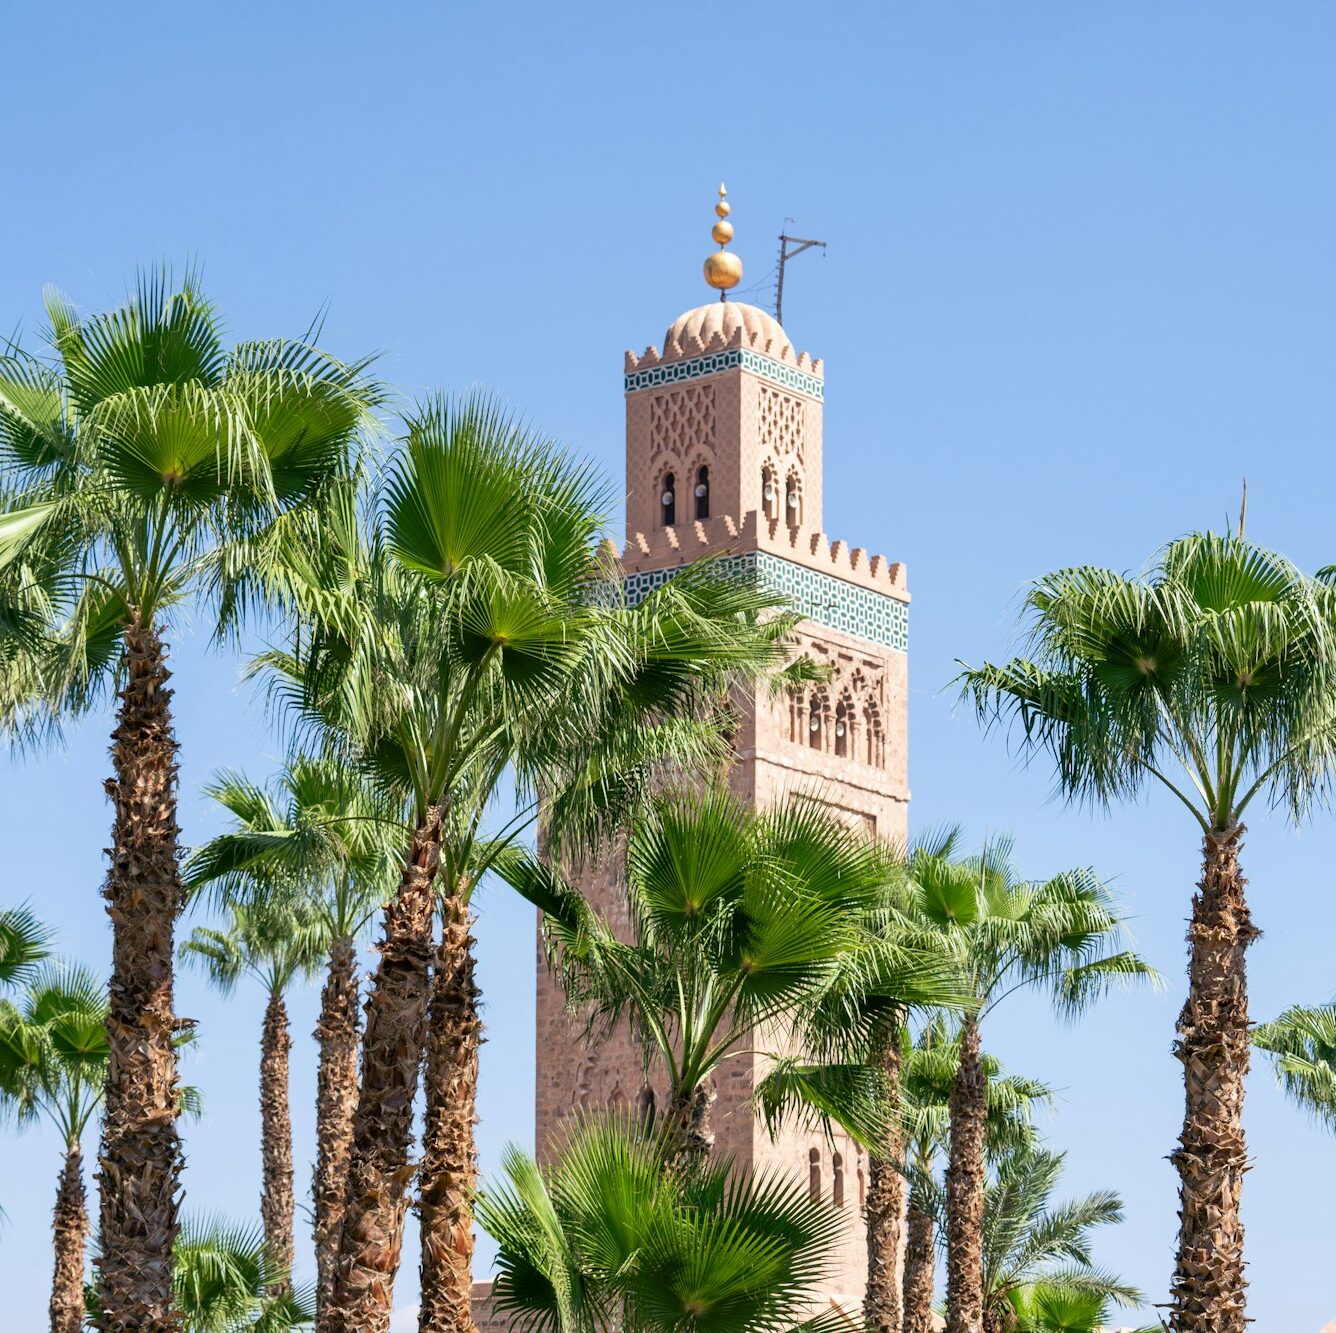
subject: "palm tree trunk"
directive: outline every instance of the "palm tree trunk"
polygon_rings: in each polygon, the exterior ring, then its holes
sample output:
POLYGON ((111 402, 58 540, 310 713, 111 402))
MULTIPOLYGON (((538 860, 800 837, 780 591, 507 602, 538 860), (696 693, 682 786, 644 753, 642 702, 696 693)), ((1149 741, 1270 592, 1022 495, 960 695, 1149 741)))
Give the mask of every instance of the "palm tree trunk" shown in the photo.
POLYGON ((967 1015, 961 1028, 959 1068, 953 1083, 950 1100, 949 1161, 946 1174, 947 1246, 947 1333, 984 1333, 984 1285, 982 1255, 985 1185, 986 1084, 980 1054, 980 1036, 977 1015, 967 1015))
POLYGON ((1241 1117, 1250 1053, 1245 951, 1259 933, 1252 925, 1239 866, 1243 825, 1208 831, 1204 841, 1204 864, 1188 936, 1190 948, 1188 997, 1179 1018, 1175 1051, 1185 1070, 1185 1117, 1178 1149, 1171 1155, 1180 1177, 1180 1227, 1176 1269, 1173 1277, 1171 1329, 1184 1333, 1245 1333, 1245 1282, 1240 1198, 1247 1157, 1241 1117))
POLYGON ((900 1280, 901 1250, 905 1200, 904 1178, 899 1166, 904 1154, 903 1138, 899 1125, 899 1089, 901 1065, 900 1027, 897 1022, 886 1036, 881 1056, 881 1067, 892 1099, 887 1136, 880 1153, 870 1155, 866 1207, 867 1283, 864 1304, 864 1324, 870 1333, 901 1333, 902 1315, 900 1280))
POLYGON ((289 1100, 289 1070, 291 1043, 287 1013, 281 991, 272 991, 267 1004, 262 1031, 260 1081, 262 1176, 261 1219, 270 1263, 284 1275, 271 1288, 271 1294, 279 1294, 290 1288, 294 1253, 293 1227, 295 1210, 291 1119, 289 1100))
POLYGON ((343 1214, 358 1088, 359 999, 354 941, 346 936, 336 941, 331 949, 316 1032, 319 1053, 317 1083, 317 1156, 313 1186, 314 1226, 317 1268, 317 1333, 324 1333, 324 1317, 333 1287, 334 1268, 343 1214))
POLYGON ((54 1215, 54 1270, 49 1310, 51 1333, 80 1333, 83 1327, 84 1299, 84 1258, 88 1224, 85 1189, 82 1174, 82 1154, 80 1142, 76 1139, 68 1144, 59 1184, 54 1215))
POLYGON ((669 1115, 678 1143, 674 1159, 681 1165, 706 1162, 709 1158, 715 1141, 712 1125, 712 1110, 716 1095, 712 1079, 708 1078, 690 1090, 674 1090, 670 1101, 669 1115))
POLYGON ((135 616, 124 630, 126 675, 111 752, 115 777, 105 784, 115 806, 110 870, 104 892, 113 929, 108 1025, 109 1060, 99 1162, 100 1222, 99 1267, 103 1333, 172 1333, 179 1325, 173 1306, 172 1249, 176 1234, 181 1152, 178 1131, 177 1063, 173 1040, 182 1026, 174 1015, 173 982, 174 930, 182 899, 178 868, 177 765, 164 646, 154 629, 135 616))
POLYGON ((400 1260, 407 1183, 414 1171, 408 1160, 414 1104, 423 1052, 433 947, 433 884, 440 860, 441 810, 433 806, 415 831, 397 895, 385 908, 378 964, 367 1003, 362 1058, 362 1081, 354 1122, 343 1223, 339 1241, 332 1294, 326 1312, 326 1333, 387 1333, 395 1278, 400 1260))
POLYGON ((421 1238, 419 1333, 470 1333, 473 1327, 471 1308, 473 1237, 472 1194, 477 1174, 475 1136, 478 1060, 483 1028, 478 1015, 479 992, 474 981, 474 948, 468 904, 460 894, 452 894, 442 902, 442 939, 436 962, 428 1026, 426 1062, 426 1110, 418 1208, 421 1238))
POLYGON ((903 1296, 903 1333, 933 1333, 933 1317, 932 1302, 934 1290, 935 1255, 932 1217, 915 1206, 911 1199, 907 1220, 907 1242, 905 1256, 903 1296))

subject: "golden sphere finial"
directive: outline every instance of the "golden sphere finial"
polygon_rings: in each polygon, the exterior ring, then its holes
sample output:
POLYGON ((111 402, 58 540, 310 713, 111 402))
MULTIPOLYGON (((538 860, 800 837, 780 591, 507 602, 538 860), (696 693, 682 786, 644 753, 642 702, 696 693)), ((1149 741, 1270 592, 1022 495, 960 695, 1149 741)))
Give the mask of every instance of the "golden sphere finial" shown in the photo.
POLYGON ((726 299, 726 292, 740 283, 743 273, 743 268, 740 258, 723 248, 732 240, 734 233, 733 225, 726 220, 731 211, 726 195, 726 186, 721 182, 715 211, 719 220, 712 227, 712 236, 721 248, 709 256, 704 265, 704 276, 708 285, 720 291, 720 300, 726 299))

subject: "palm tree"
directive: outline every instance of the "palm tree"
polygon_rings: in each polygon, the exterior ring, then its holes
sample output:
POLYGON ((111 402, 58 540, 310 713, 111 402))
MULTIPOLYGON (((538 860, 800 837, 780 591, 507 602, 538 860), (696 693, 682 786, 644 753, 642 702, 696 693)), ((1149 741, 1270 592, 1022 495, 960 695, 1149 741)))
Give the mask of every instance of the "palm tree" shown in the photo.
POLYGON ((223 993, 230 993, 243 975, 258 981, 268 995, 261 1036, 260 1085, 262 1180, 261 1214, 267 1251, 274 1264, 290 1274, 294 1255, 293 1224, 294 1220, 293 1155, 289 1097, 289 1061, 291 1041, 284 993, 296 978, 313 974, 328 946, 323 923, 301 898, 254 898, 230 904, 227 930, 198 926, 180 948, 183 958, 200 966, 223 993))
MULTIPOLYGON (((938 1181, 938 1164, 948 1151, 951 1098, 960 1063, 960 1034, 938 1015, 926 1022, 912 1044, 907 1031, 902 1036, 901 1063, 901 1116, 905 1155, 901 1166, 909 1186, 903 1281, 903 1333, 932 1333, 936 1221, 944 1215, 943 1192, 938 1181)), ((1028 1146, 1035 1135, 1030 1121, 1034 1107, 1050 1103, 1052 1091, 1040 1081, 1006 1073, 996 1058, 983 1051, 979 1057, 986 1088, 985 1157, 992 1162, 1004 1153, 1028 1146)))
POLYGON ((1253 1045, 1271 1056, 1273 1066, 1284 1090, 1294 1102, 1329 1130, 1336 1130, 1336 1003, 1316 1007, 1293 1006, 1271 1022, 1258 1025, 1252 1035, 1253 1045))
POLYGON ((39 964, 49 957, 51 933, 25 905, 17 908, 0 909, 0 988, 11 987, 22 984, 33 976, 39 964))
POLYGON ((426 1044, 433 961, 439 986, 432 1012, 428 1128, 420 1177, 424 1330, 469 1329, 475 1071, 481 1028, 472 981, 470 894, 495 853, 479 854, 480 823, 507 770, 515 779, 520 809, 501 831, 497 849, 533 823, 543 790, 545 827, 558 844, 579 828, 602 831, 662 764, 719 759, 729 685, 783 665, 793 616, 762 617, 776 599, 761 590, 711 574, 682 573, 633 608, 624 606, 598 557, 598 496, 589 474, 479 398, 461 404, 432 401, 408 422, 407 438, 383 489, 363 511, 351 500, 322 523, 318 540, 292 540, 281 593, 301 613, 301 629, 289 647, 260 661, 295 717, 339 757, 407 793, 413 831, 402 854, 399 888, 386 908, 368 1003, 345 1216, 324 1333, 385 1333, 399 1257, 414 1095, 426 1044), (438 881, 444 927, 438 944, 433 930, 438 881))
POLYGON ((1026 752, 1050 752, 1066 795, 1100 804, 1137 796, 1153 779, 1190 811, 1203 839, 1203 868, 1189 930, 1188 996, 1178 1021, 1175 1051, 1185 1070, 1185 1115, 1175 1161, 1180 1181, 1180 1225, 1170 1321, 1178 1333, 1244 1333, 1246 1300, 1240 1196, 1248 1160, 1241 1118, 1250 1041, 1245 953, 1255 936, 1239 864, 1246 811, 1259 796, 1284 806, 1297 821, 1326 790, 1336 748, 1336 716, 1330 684, 1336 664, 1336 598, 1329 587, 1299 571, 1282 557, 1244 540, 1239 537, 1195 534, 1167 544, 1145 578, 1089 567, 1057 571, 1036 583, 1026 598, 1031 656, 967 671, 960 678, 983 718, 1018 720, 1026 752))
POLYGON ((905 1240, 905 1108, 901 1096, 903 1062, 907 1050, 909 1010, 903 999, 906 968, 912 962, 926 974, 929 970, 952 979, 952 985, 938 996, 937 1015, 945 1003, 958 1007, 963 997, 954 981, 959 961, 953 941, 915 921, 904 855, 894 846, 883 848, 883 881, 878 892, 853 905, 859 917, 858 940, 847 964, 836 969, 813 1004, 805 1005, 802 1019, 807 1057, 816 1063, 832 1059, 838 1066, 861 1060, 879 1071, 885 1103, 882 1132, 869 1144, 865 1212, 867 1275, 863 1305, 864 1324, 875 1333, 901 1333, 904 1316, 900 1271, 905 1240))
POLYGON ((482 1192, 478 1217, 499 1245, 493 1307, 535 1333, 767 1333, 844 1328, 844 1315, 832 1310, 808 1318, 818 1285, 829 1271, 839 1224, 836 1211, 786 1179, 732 1175, 725 1163, 694 1161, 687 1170, 665 1170, 676 1149, 672 1142, 620 1124, 589 1121, 578 1127, 545 1175, 532 1158, 512 1147, 502 1160, 507 1181, 482 1192))
MULTIPOLYGON (((181 1333, 290 1333, 309 1328, 314 1315, 311 1292, 292 1288, 287 1271, 277 1264, 266 1248, 261 1227, 238 1226, 218 1218, 186 1219, 174 1247, 173 1288, 181 1333)), ((100 1315, 100 1290, 95 1282, 85 1293, 86 1309, 94 1320, 100 1315)))
MULTIPOLYGON (((624 1018, 667 1075, 667 1113, 680 1160, 708 1157, 714 1143, 711 1113, 716 1078, 730 1060, 755 1057, 758 1037, 776 1024, 808 1046, 802 1053, 763 1052, 769 1067, 753 1088, 753 1102, 771 1130, 792 1111, 821 1122, 833 1120, 862 1143, 877 1142, 885 1128, 886 1092, 876 1066, 867 1059, 871 1019, 851 1005, 842 1009, 851 1025, 843 1050, 813 1052, 801 1036, 817 1035, 825 1047, 836 1028, 825 1009, 849 996, 839 974, 867 965, 864 912, 879 895, 883 864, 876 848, 812 802, 794 798, 761 815, 748 810, 723 791, 710 790, 663 796, 629 828, 624 873, 632 939, 624 942, 545 858, 521 852, 501 860, 498 873, 545 913, 545 927, 571 1003, 589 1012, 594 1033, 624 1018), (822 1020, 819 1030, 804 1021, 814 1014, 822 1020)), ((887 949, 879 961, 880 990, 890 1006, 929 1003, 952 996, 949 970, 931 956, 887 949)))
POLYGON ((64 1155, 58 1185, 53 1227, 54 1265, 50 1309, 51 1333, 78 1333, 82 1326, 84 1267, 88 1222, 82 1164, 82 1136, 101 1105, 107 1058, 105 992, 89 972, 76 968, 50 967, 31 980, 18 1001, 0 1000, 0 1103, 20 1124, 43 1119, 60 1135, 64 1155))
POLYGON ((1108 1317, 1110 1304, 1129 1306, 1145 1303, 1141 1293, 1093 1264, 1090 1233, 1097 1228, 1123 1221, 1121 1198, 1112 1191, 1100 1191, 1056 1205, 1051 1201, 1063 1168, 1064 1155, 1028 1145, 1014 1148, 997 1162, 994 1178, 987 1190, 983 1242, 985 1285, 985 1327, 988 1333, 1015 1333, 1064 1328, 1054 1317, 1061 1310, 1068 1322, 1073 1314, 1086 1321, 1094 1313, 1096 1322, 1084 1325, 1093 1332, 1108 1317))
POLYGON ((272 790, 236 774, 222 774, 206 791, 233 816, 233 827, 192 853, 185 867, 185 884, 191 892, 208 886, 224 900, 248 901, 295 893, 303 897, 330 944, 315 1036, 318 1044, 316 1127, 317 1145, 313 1184, 317 1324, 321 1322, 333 1287, 334 1261, 342 1218, 358 1088, 360 1003, 356 948, 377 910, 394 892, 395 860, 403 839, 403 816, 357 773, 325 757, 297 754, 285 766, 272 790))
POLYGON ((996 1005, 1023 988, 1047 988, 1060 1012, 1075 1013, 1112 983, 1154 975, 1137 955, 1117 949, 1124 923, 1108 891, 1088 869, 1069 870, 1040 883, 1020 880, 1010 862, 1010 843, 998 840, 975 857, 955 857, 958 835, 953 831, 911 854, 910 881, 916 916, 959 943, 970 996, 961 1026, 959 1064, 951 1094, 949 1159, 946 1176, 947 1218, 948 1333, 984 1333, 985 1299, 982 1242, 987 1122, 987 1089, 980 1049, 981 1022, 996 1005))
POLYGON ((329 479, 347 470, 349 449, 373 399, 358 367, 343 366, 301 341, 247 342, 226 350, 216 313, 190 274, 178 288, 164 273, 142 277, 129 301, 110 313, 82 316, 61 296, 47 298, 52 356, 44 359, 12 348, 0 357, 0 463, 8 504, 0 562, 63 570, 54 644, 21 679, 0 687, 8 722, 16 730, 94 707, 111 692, 118 698, 108 790, 115 810, 106 897, 113 930, 108 1036, 112 1047, 100 1154, 102 1329, 123 1333, 173 1329, 170 1249, 176 1228, 180 1158, 174 1049, 173 934, 182 899, 178 870, 177 764, 165 639, 175 609, 205 590, 217 594, 226 625, 234 624, 247 599, 236 586, 247 562, 226 560, 228 544, 255 539, 283 513, 312 503, 329 479))

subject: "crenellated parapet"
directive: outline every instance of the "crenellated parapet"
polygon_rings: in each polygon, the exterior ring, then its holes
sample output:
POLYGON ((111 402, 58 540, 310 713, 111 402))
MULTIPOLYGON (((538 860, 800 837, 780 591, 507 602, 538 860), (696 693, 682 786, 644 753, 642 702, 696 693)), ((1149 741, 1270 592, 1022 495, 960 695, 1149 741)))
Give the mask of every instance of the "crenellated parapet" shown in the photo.
POLYGON ((739 520, 728 515, 629 534, 618 563, 627 574, 687 563, 711 555, 763 551, 902 602, 909 602, 906 565, 832 539, 822 532, 789 527, 752 509, 739 520))

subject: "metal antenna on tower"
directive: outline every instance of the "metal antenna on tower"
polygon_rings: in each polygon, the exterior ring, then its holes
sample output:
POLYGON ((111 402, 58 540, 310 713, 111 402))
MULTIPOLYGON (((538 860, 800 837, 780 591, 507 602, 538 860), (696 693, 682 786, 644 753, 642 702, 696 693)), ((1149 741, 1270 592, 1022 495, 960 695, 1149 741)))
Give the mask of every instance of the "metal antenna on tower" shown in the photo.
POLYGON ((775 303, 775 319, 782 325, 782 309, 785 269, 787 262, 808 249, 816 247, 826 250, 827 242, 793 236, 787 233, 787 225, 795 220, 786 217, 784 230, 779 237, 780 245, 775 303))

